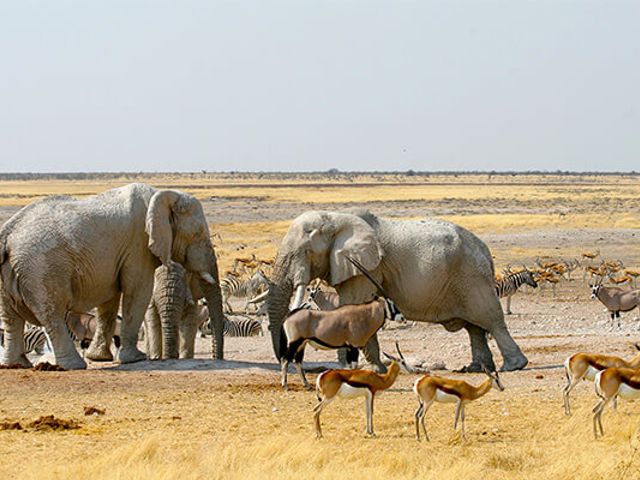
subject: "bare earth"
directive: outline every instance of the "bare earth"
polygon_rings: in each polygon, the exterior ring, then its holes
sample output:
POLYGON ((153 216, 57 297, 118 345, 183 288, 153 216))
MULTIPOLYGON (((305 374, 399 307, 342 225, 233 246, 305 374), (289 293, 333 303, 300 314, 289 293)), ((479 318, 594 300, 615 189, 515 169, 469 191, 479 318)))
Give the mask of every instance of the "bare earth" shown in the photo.
MULTIPOLYGON (((364 406, 358 401, 332 403, 322 415, 325 438, 317 442, 313 437, 312 410, 316 394, 302 390, 293 368, 288 379, 292 389, 283 393, 265 324, 265 337, 225 339, 225 362, 210 361, 210 339, 198 339, 196 360, 185 361, 144 362, 128 365, 90 363, 89 371, 69 372, 0 371, 0 422, 19 422, 25 430, 0 430, 0 473, 9 478, 243 478, 255 475, 264 478, 331 478, 348 476, 355 478, 543 478, 640 478, 640 438, 636 404, 621 401, 617 411, 607 409, 604 415, 605 439, 592 440, 591 408, 597 403, 591 384, 579 385, 572 394, 573 416, 564 417, 561 391, 566 382, 561 365, 566 357, 579 351, 605 352, 629 358, 634 352, 633 343, 640 340, 640 311, 622 314, 622 328, 612 327, 604 307, 593 299, 580 271, 575 271, 573 281, 561 281, 554 296, 550 285, 538 290, 527 289, 512 299, 513 315, 506 317, 512 334, 531 362, 524 371, 504 374, 505 392, 493 391, 467 407, 467 441, 453 435, 453 406, 436 404, 426 416, 431 442, 416 443, 413 418, 417 403, 411 387, 417 376, 403 373, 394 387, 377 401, 374 421, 377 437, 369 440, 364 433, 364 406), (40 432, 25 426, 43 414, 78 421, 80 429, 40 432), (85 416, 82 409, 90 405, 106 410, 106 414, 85 416)), ((640 231, 636 228, 551 228, 479 233, 494 253, 497 266, 531 264, 537 255, 579 257, 581 251, 599 249, 606 258, 623 260, 631 268, 640 265, 640 231)), ((426 202, 345 204, 286 204, 234 199, 202 199, 214 232, 216 223, 289 220, 311 208, 333 209, 359 206, 390 216, 459 215, 462 208, 514 212, 521 206, 493 204, 435 206, 426 202)), ((466 332, 448 333, 440 325, 416 324, 401 328, 389 328, 379 334, 383 350, 392 351, 396 339, 411 363, 444 363, 446 370, 433 373, 479 383, 484 376, 451 373, 471 361, 466 332)), ((334 365, 335 354, 307 349, 307 366, 334 365)), ((4 223, 19 207, 0 207, 0 223, 4 223)), ((501 364, 500 353, 491 341, 496 363, 501 364)))

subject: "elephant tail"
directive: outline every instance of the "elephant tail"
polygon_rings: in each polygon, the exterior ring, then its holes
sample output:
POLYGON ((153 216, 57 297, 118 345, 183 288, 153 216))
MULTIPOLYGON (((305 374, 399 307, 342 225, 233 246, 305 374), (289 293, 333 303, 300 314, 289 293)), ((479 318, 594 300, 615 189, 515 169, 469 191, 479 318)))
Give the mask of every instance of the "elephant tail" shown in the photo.
POLYGON ((6 242, 6 236, 0 236, 0 277, 3 288, 6 295, 18 302, 21 298, 18 281, 18 277, 15 271, 9 261, 9 254, 6 242))

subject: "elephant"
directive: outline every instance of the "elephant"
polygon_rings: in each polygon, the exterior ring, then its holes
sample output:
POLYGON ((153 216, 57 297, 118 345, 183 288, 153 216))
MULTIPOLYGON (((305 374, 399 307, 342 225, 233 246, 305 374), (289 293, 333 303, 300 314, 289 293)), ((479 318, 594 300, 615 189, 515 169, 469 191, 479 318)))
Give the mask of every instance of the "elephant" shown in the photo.
POLYGON ((205 288, 199 276, 190 274, 179 263, 171 262, 156 269, 152 298, 144 318, 146 337, 147 357, 152 360, 163 358, 193 358, 196 333, 199 327, 208 319, 209 315, 207 305, 195 302, 204 297, 205 288))
MULTIPOLYGON (((407 319, 439 323, 451 332, 466 328, 470 339, 473 360, 464 371, 480 371, 484 368, 496 369, 487 341, 487 332, 493 335, 503 356, 503 370, 511 371, 524 368, 528 361, 509 333, 495 289, 493 260, 486 244, 471 232, 455 224, 437 219, 402 221, 381 218, 367 210, 355 209, 342 212, 308 211, 295 219, 283 239, 277 255, 267 301, 270 332, 276 357, 280 360, 284 353, 281 326, 289 308, 290 298, 295 290, 295 296, 291 310, 302 304, 306 286, 316 278, 324 280, 336 289, 342 305, 369 302, 376 292, 375 288, 348 260, 348 256, 363 265, 388 293, 407 319)), ((378 340, 375 336, 362 352, 377 371, 386 371, 380 360, 378 340)))
POLYGON ((151 297, 155 269, 160 265, 175 261, 204 280, 206 297, 209 304, 214 331, 212 345, 215 358, 223 359, 223 318, 217 263, 202 205, 192 195, 172 190, 157 190, 146 184, 136 183, 113 189, 92 197, 80 199, 64 196, 52 196, 26 206, 9 219, 0 230, 0 317, 6 325, 7 333, 3 363, 29 366, 21 339, 25 321, 45 328, 52 341, 56 363, 66 369, 87 368, 66 331, 64 323, 67 312, 85 312, 96 307, 98 318, 96 333, 86 354, 87 358, 97 361, 114 360, 110 348, 117 313, 122 300, 121 347, 118 353, 118 362, 129 363, 145 359, 146 355, 137 348, 138 332, 151 297))

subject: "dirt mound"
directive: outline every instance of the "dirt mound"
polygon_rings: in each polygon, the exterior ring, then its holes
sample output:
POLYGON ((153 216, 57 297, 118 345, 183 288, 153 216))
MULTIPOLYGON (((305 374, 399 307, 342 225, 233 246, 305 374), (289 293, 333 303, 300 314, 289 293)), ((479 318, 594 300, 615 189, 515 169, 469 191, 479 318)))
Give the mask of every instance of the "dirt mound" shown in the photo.
POLYGON ((0 422, 0 430, 23 430, 23 428, 19 422, 14 422, 6 421, 4 422, 0 422))
POLYGON ((0 369, 24 369, 29 368, 19 364, 11 364, 9 365, 0 365, 0 369))
POLYGON ((103 415, 107 412, 106 411, 105 409, 101 409, 93 406, 85 406, 84 409, 84 416, 96 415, 94 416, 103 415))
POLYGON ((57 365, 50 364, 49 362, 41 362, 43 363, 39 363, 33 367, 34 372, 35 371, 65 371, 67 370, 62 367, 57 365))
POLYGON ((37 431, 51 431, 66 430, 79 429, 80 425, 76 421, 72 420, 59 419, 52 415, 45 416, 42 416, 27 425, 28 428, 31 428, 37 431))

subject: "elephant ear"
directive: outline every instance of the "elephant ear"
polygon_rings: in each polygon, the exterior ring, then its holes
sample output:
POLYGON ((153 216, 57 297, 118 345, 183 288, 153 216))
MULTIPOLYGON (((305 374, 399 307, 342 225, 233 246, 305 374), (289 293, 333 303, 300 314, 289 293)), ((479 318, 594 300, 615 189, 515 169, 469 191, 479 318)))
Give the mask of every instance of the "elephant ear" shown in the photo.
POLYGON ((355 259, 363 265, 367 270, 372 271, 379 265, 382 257, 381 249, 374 230, 363 220, 353 215, 344 215, 349 218, 341 224, 336 233, 330 254, 331 284, 336 285, 362 273, 346 258, 348 256, 355 259))
POLYGON ((145 230, 149 237, 148 247, 155 256, 159 258, 162 263, 166 265, 170 262, 171 256, 173 239, 172 222, 173 208, 180 198, 180 193, 170 190, 163 190, 155 193, 150 200, 149 206, 146 217, 145 230))

